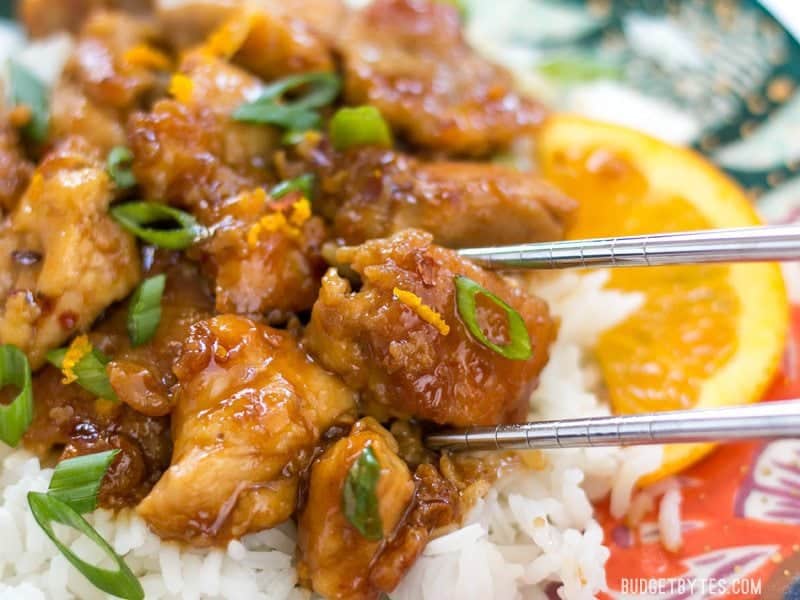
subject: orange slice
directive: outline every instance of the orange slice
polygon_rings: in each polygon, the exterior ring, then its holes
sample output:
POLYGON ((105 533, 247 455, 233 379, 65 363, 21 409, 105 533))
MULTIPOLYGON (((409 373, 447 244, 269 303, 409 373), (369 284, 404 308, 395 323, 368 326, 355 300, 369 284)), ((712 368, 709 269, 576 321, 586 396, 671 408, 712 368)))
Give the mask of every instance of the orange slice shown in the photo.
MULTIPOLYGON (((776 370, 784 347, 788 323, 788 302, 779 266, 767 263, 614 269, 608 287, 645 294, 644 304, 625 321, 602 335, 595 349, 607 385, 613 410, 618 413, 639 413, 651 411, 744 404, 760 400, 776 370)), ((760 224, 760 220, 741 189, 707 161, 692 151, 675 147, 629 129, 566 115, 553 115, 544 126, 537 150, 544 175, 581 203, 569 236, 575 238, 640 234, 760 224)), ((713 444, 668 445, 661 467, 643 480, 645 484, 681 470, 711 451, 713 444)))

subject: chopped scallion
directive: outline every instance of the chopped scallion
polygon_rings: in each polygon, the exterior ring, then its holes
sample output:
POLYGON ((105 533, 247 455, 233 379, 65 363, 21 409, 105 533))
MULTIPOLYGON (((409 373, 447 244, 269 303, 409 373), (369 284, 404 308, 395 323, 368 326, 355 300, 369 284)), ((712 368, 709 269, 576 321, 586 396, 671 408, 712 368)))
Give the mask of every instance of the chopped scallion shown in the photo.
POLYGON ((565 57, 556 57, 541 63, 537 67, 537 71, 549 79, 566 84, 590 81, 600 79, 618 79, 622 73, 621 69, 618 65, 588 57, 565 57))
POLYGON ((146 242, 162 248, 177 250, 185 249, 204 234, 204 228, 198 224, 196 219, 190 214, 163 204, 152 202, 132 202, 113 206, 110 211, 112 217, 124 228, 146 242), (168 224, 167 228, 153 227, 157 225, 168 224))
POLYGON ((114 449, 107 451, 65 459, 58 463, 54 471, 48 490, 48 495, 56 497, 67 504, 74 510, 80 514, 91 512, 97 507, 97 495, 108 468, 120 450, 114 449))
POLYGON ((130 168, 130 164, 134 157, 130 149, 123 146, 117 146, 110 151, 107 160, 107 170, 118 189, 127 189, 135 186, 137 182, 135 177, 130 168))
POLYGON ((12 104, 16 106, 26 106, 30 111, 30 120, 22 129, 25 136, 30 140, 37 143, 43 142, 47 137, 49 126, 49 92, 44 83, 28 69, 12 59, 9 64, 10 87, 12 104))
POLYGON ((13 345, 1 345, 0 350, 0 388, 10 385, 14 386, 18 391, 13 401, 9 404, 0 406, 0 440, 13 447, 17 445, 33 419, 33 401, 30 366, 26 354, 13 345))
POLYGON ((270 190, 270 194, 273 199, 278 199, 292 192, 299 191, 306 198, 311 199, 313 193, 313 189, 315 178, 313 174, 305 174, 296 178, 279 183, 270 190))
POLYGON ((381 472, 381 468, 373 450, 370 446, 366 446, 350 469, 346 478, 342 492, 342 507, 344 515, 348 520, 366 539, 374 541, 382 539, 383 531, 377 495, 377 486, 381 472))
POLYGON ((285 77, 263 88, 257 98, 240 106, 233 114, 233 120, 251 123, 276 125, 294 131, 302 131, 319 127, 320 117, 317 110, 333 102, 340 90, 340 78, 332 73, 308 73, 285 77), (290 99, 284 98, 287 94, 298 90, 302 91, 297 97, 290 99))
POLYGON ((455 281, 457 308, 462 320, 473 337, 485 346, 508 359, 517 360, 528 360, 532 355, 532 350, 530 337, 525 322, 520 314, 504 301, 475 281, 465 276, 456 276, 455 281), (508 333, 510 340, 508 344, 501 346, 491 341, 483 331, 478 322, 476 300, 479 295, 485 296, 506 313, 508 320, 508 333))
MULTIPOLYGON (((76 382, 83 388, 97 397, 117 402, 118 398, 111 385, 106 370, 106 364, 110 361, 100 350, 93 348, 79 359, 73 368, 76 378, 76 382)), ((46 357, 49 362, 58 369, 62 369, 64 359, 68 351, 66 347, 47 352, 46 357)))
POLYGON ((106 593, 128 600, 141 600, 145 597, 141 584, 125 562, 88 522, 77 512, 66 503, 52 495, 39 492, 28 492, 27 499, 35 520, 67 560, 95 586, 106 593), (106 569, 90 564, 82 559, 65 544, 59 540, 53 526, 56 522, 75 530, 87 537, 109 558, 115 563, 116 570, 106 569))
POLYGON ((127 329, 133 346, 138 346, 147 343, 155 334, 161 318, 161 301, 165 286, 166 278, 165 274, 160 274, 143 281, 133 295, 130 302, 127 323, 127 329))
POLYGON ((361 107, 339 109, 330 121, 329 130, 331 140, 336 150, 345 150, 352 147, 365 146, 370 145, 384 147, 391 147, 393 143, 391 129, 377 108, 370 106, 359 106, 361 107))

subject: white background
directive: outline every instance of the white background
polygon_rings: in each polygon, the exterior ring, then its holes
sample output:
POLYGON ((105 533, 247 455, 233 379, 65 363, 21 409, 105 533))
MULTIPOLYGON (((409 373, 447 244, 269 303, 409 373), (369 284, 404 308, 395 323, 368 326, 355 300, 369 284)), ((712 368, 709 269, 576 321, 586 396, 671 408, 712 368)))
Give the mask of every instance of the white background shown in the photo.
POLYGON ((763 5, 770 9, 776 17, 783 21, 787 28, 791 30, 796 37, 800 38, 800 0, 761 0, 763 5))

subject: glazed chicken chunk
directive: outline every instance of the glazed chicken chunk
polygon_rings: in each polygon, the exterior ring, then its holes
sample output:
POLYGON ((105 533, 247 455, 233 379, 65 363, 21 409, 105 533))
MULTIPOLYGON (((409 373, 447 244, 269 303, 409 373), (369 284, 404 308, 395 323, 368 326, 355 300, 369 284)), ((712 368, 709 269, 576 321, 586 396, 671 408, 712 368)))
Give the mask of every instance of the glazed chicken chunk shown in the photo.
POLYGON ((174 370, 178 380, 172 421, 174 450, 171 467, 136 510, 162 538, 183 540, 201 546, 219 543, 281 523, 294 513, 300 474, 307 468, 322 434, 340 418, 347 418, 355 405, 354 393, 302 353, 292 335, 231 314, 196 323, 184 344, 174 370))
POLYGON ((26 352, 34 369, 42 364, 45 352, 60 345, 76 332, 86 330, 108 305, 127 296, 140 279, 139 255, 134 239, 114 222, 106 212, 113 196, 111 182, 99 157, 79 137, 67 140, 48 155, 36 171, 27 190, 12 213, 0 227, 0 343, 17 345, 26 352))
POLYGON ((376 0, 349 19, 340 37, 340 46, 344 61, 345 95, 350 104, 373 104, 392 125, 393 130, 401 133, 413 143, 422 147, 460 155, 482 155, 505 146, 541 121, 544 114, 541 106, 516 94, 510 74, 477 55, 463 39, 458 11, 451 3, 426 0, 376 0))
POLYGON ((373 419, 367 418, 356 423, 350 435, 331 446, 312 465, 306 503, 299 516, 298 528, 299 574, 314 591, 329 599, 375 600, 383 593, 391 592, 425 547, 432 531, 454 521, 457 510, 457 494, 432 465, 421 465, 413 475, 398 454, 397 441, 373 419), (370 540, 354 524, 344 511, 343 490, 351 470, 367 447, 371 450, 379 468, 379 475, 372 492, 380 522, 375 535, 370 531, 370 540))
POLYGON ((17 131, 2 113, 2 102, 0 102, 0 215, 12 210, 27 186, 34 167, 24 156, 17 131))
MULTIPOLYGON (((361 246, 339 249, 336 259, 349 266, 361 277, 362 285, 356 293, 349 282, 332 269, 325 275, 320 296, 313 309, 306 335, 307 346, 325 367, 342 376, 346 383, 361 393, 362 410, 384 421, 388 416, 419 419, 457 426, 490 425, 523 421, 528 409, 528 398, 548 357, 548 349, 556 334, 556 325, 550 317, 545 302, 514 287, 499 276, 483 270, 453 252, 433 244, 431 234, 409 229, 386 239, 368 241, 361 246), (473 337, 456 305, 455 276, 466 276, 507 303, 521 315, 530 338, 532 353, 526 361, 507 358, 473 337)), ((490 341, 500 346, 510 342, 506 313, 496 304, 481 295, 476 300, 475 320, 490 341)))
POLYGON ((319 178, 320 210, 334 222, 334 235, 350 245, 387 236, 407 228, 421 228, 433 234, 435 243, 449 247, 496 245, 563 239, 567 223, 577 207, 575 202, 536 175, 496 164, 461 162, 425 162, 403 153, 371 147, 339 153, 319 149, 308 156, 306 162, 319 178))

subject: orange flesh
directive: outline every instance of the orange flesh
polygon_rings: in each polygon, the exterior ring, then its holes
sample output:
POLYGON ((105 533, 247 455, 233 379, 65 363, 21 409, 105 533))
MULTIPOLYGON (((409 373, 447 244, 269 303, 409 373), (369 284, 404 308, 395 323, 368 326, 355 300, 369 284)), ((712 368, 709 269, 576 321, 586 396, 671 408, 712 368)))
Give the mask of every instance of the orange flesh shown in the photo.
MULTIPOLYGON (((736 353, 736 321, 740 301, 728 283, 729 267, 722 265, 614 269, 611 274, 609 287, 625 291, 643 292, 646 296, 644 305, 626 320, 600 337, 596 352, 608 386, 615 412, 622 413, 688 408, 697 403, 703 383, 736 353)), ((643 234, 708 228, 712 225, 685 198, 661 196, 650 189, 645 178, 626 157, 599 148, 579 155, 556 154, 545 166, 546 175, 569 195, 580 201, 580 211, 568 237, 577 238, 643 234)))

